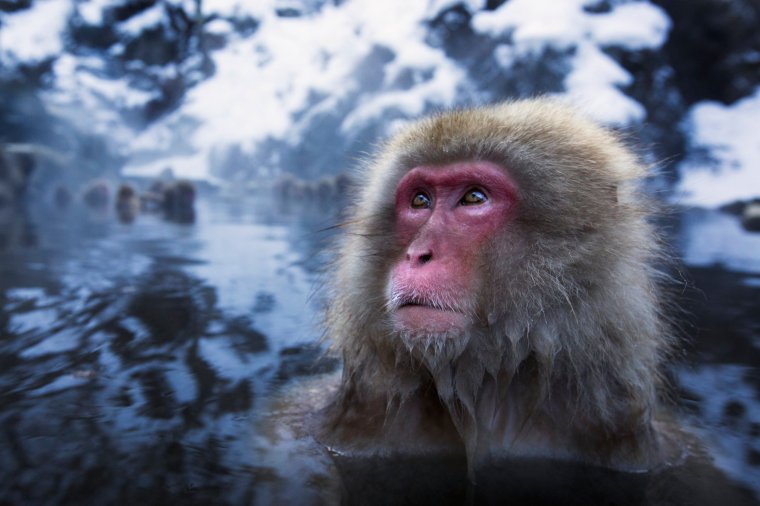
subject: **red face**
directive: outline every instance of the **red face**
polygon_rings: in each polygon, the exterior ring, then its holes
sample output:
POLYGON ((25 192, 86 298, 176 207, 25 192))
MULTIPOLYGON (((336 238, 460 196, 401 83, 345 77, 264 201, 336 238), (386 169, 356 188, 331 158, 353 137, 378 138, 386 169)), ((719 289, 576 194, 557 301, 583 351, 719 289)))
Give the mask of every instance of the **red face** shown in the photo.
POLYGON ((397 330, 428 335, 442 335, 464 329, 472 321, 474 280, 474 267, 484 242, 509 220, 516 201, 516 186, 504 169, 494 163, 479 161, 454 163, 443 166, 423 166, 414 168, 403 177, 397 186, 395 203, 397 235, 405 253, 393 266, 390 276, 389 292, 394 324, 397 330))

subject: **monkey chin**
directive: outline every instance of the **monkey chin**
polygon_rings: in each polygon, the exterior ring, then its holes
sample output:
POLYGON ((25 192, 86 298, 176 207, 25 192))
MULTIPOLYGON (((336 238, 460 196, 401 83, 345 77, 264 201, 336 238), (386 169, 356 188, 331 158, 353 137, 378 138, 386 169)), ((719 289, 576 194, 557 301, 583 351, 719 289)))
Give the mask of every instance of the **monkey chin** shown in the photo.
POLYGON ((469 334, 467 330, 471 324, 469 319, 464 313, 421 305, 407 305, 399 308, 394 311, 391 318, 393 329, 403 344, 406 350, 432 370, 459 357, 467 346, 469 339, 469 334))

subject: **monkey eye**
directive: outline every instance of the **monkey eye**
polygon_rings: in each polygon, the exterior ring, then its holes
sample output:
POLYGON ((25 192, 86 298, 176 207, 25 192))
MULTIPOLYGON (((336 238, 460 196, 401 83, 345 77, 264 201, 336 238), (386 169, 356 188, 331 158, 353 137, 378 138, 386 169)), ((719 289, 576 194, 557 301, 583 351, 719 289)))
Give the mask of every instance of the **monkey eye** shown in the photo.
POLYGON ((426 194, 422 192, 416 193, 411 202, 411 207, 415 209, 422 209, 431 207, 431 200, 426 194))
POLYGON ((467 191, 460 201, 460 205, 479 205, 483 203, 489 199, 482 190, 475 188, 467 191))

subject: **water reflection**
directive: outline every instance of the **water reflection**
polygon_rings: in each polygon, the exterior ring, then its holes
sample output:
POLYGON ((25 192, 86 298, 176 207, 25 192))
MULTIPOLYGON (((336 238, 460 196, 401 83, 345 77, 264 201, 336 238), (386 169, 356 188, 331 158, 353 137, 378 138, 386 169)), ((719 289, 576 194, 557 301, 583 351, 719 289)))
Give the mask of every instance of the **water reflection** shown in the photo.
MULTIPOLYGON (((753 502, 744 488, 758 489, 760 462, 760 271, 737 271, 733 260, 708 255, 713 215, 684 215, 675 238, 692 264, 685 276, 702 289, 686 299, 693 338, 684 357, 675 368, 684 414, 700 433, 722 472, 703 464, 649 475, 633 475, 567 464, 525 461, 493 464, 475 489, 467 484, 462 460, 426 459, 403 461, 333 459, 299 432, 304 430, 295 419, 304 411, 281 392, 299 391, 299 399, 322 397, 326 387, 309 378, 338 369, 337 361, 325 358, 319 345, 319 271, 329 259, 325 245, 332 232, 319 232, 339 220, 336 209, 319 203, 305 210, 289 202, 284 208, 265 195, 249 199, 212 197, 199 200, 195 223, 178 223, 140 214, 131 224, 120 223, 112 210, 95 213, 74 207, 54 213, 43 207, 27 213, 16 210, 0 219, 0 501, 14 504, 180 503, 185 504, 315 504, 341 501, 345 504, 390 504, 403 496, 415 503, 457 504, 502 502, 650 504, 664 499, 675 504, 726 498, 726 502, 753 502), (253 421, 264 412, 293 423, 266 427, 253 421)), ((744 259, 758 255, 744 249, 744 259)))
MULTIPOLYGON (((734 265, 751 266, 760 249, 749 250, 739 248, 734 255, 723 254, 710 265, 694 265, 689 268, 688 275, 699 290, 685 298, 684 305, 692 325, 687 349, 688 353, 675 369, 680 389, 681 403, 718 466, 760 495, 760 283, 760 263, 757 270, 741 271, 729 270, 734 265)), ((731 231, 722 228, 717 238, 702 240, 710 245, 709 251, 686 251, 693 258, 706 258, 715 251, 713 243, 731 231)), ((696 227, 702 233, 716 221, 721 221, 725 218, 710 216, 707 224, 696 227)), ((743 242, 760 240, 760 234, 739 240, 743 242)), ((685 235, 692 237, 698 232, 690 230, 685 235)))
POLYGON ((120 224, 108 210, 98 213, 80 210, 52 215, 42 208, 35 216, 15 217, 1 228, 9 239, 0 253, 0 329, 3 337, 0 348, 0 497, 11 503, 248 503, 255 499, 257 464, 252 459, 250 415, 271 381, 311 373, 302 360, 313 361, 314 353, 301 351, 296 345, 316 341, 313 315, 318 303, 309 301, 314 276, 301 267, 287 237, 293 230, 285 226, 257 223, 201 205, 202 218, 194 225, 171 224, 156 217, 140 217, 130 225, 120 224), (281 351, 296 365, 277 368, 281 351), (37 240, 27 240, 32 230, 37 240))

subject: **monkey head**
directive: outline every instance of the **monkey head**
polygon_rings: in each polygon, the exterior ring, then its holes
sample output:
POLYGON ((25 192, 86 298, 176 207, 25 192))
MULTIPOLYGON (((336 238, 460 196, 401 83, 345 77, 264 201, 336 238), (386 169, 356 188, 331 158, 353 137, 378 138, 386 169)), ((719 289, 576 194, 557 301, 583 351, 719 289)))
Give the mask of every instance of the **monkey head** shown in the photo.
POLYGON ((656 403, 660 361, 668 350, 669 339, 660 311, 654 264, 659 255, 659 244, 647 221, 651 205, 637 187, 646 170, 613 134, 552 101, 540 99, 500 104, 494 107, 447 112, 412 124, 393 137, 358 177, 357 195, 337 259, 327 317, 327 334, 344 358, 344 374, 336 410, 342 414, 362 403, 406 403, 433 388, 467 445, 487 432, 501 446, 511 426, 543 427, 545 431, 569 437, 567 446, 597 445, 597 439, 648 431, 656 403))

